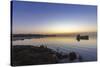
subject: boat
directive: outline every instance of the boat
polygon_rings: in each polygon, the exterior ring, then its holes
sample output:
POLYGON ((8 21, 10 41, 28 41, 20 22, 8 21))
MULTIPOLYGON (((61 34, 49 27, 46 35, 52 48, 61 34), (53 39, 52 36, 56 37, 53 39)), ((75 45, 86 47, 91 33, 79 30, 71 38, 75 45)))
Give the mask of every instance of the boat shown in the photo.
POLYGON ((82 39, 83 40, 89 40, 89 36, 87 35, 81 36, 79 35, 81 34, 77 35, 76 39, 79 41, 82 39))

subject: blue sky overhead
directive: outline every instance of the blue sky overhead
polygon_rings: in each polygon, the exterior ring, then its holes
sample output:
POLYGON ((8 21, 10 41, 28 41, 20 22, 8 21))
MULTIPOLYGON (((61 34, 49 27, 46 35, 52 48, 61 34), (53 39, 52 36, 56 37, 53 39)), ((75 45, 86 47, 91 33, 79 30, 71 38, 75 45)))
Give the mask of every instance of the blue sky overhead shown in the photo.
POLYGON ((17 1, 13 1, 13 16, 12 14, 13 18, 13 33, 25 33, 42 34, 46 34, 61 33, 65 33, 82 32, 96 32, 97 20, 97 7, 95 6, 85 5, 81 5, 65 4, 60 4, 48 3, 32 2, 17 1))

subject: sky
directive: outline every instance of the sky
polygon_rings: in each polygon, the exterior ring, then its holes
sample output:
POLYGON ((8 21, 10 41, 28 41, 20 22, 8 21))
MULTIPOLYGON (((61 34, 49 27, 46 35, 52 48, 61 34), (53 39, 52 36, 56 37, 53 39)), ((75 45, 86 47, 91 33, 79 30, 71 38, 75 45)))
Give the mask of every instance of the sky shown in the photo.
POLYGON ((13 1, 12 10, 12 32, 15 34, 23 34, 21 33, 26 34, 58 34, 67 33, 65 34, 69 33, 84 32, 96 32, 97 30, 97 8, 96 6, 86 5, 82 5, 66 4, 59 4, 49 3, 33 2, 17 1, 13 1))

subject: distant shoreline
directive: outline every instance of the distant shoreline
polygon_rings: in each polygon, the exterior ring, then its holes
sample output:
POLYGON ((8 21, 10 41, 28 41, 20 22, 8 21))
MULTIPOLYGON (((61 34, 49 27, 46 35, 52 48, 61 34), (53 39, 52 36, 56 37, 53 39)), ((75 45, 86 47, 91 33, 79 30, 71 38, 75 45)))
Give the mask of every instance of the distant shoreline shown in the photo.
MULTIPOLYGON (((69 34, 71 35, 67 34, 46 34, 48 35, 44 34, 13 34, 11 35, 12 41, 20 40, 29 39, 36 38, 40 38, 53 37, 75 37, 79 34, 77 32, 77 34, 69 34)), ((81 35, 85 36, 83 35, 89 35, 91 37, 92 36, 97 37, 97 33, 95 32, 94 32, 90 34, 82 34, 81 32, 80 36, 81 35)))
POLYGON ((29 39, 36 38, 40 38, 53 37, 69 37, 69 35, 48 35, 36 34, 14 34, 12 35, 12 39, 13 41, 20 40, 29 39))

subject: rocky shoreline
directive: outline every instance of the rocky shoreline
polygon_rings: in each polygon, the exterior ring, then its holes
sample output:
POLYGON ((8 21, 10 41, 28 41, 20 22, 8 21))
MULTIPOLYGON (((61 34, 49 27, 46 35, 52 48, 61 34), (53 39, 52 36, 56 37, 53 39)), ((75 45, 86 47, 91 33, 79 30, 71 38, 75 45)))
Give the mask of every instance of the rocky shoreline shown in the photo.
POLYGON ((70 62, 74 62, 81 61, 82 57, 81 59, 81 56, 78 56, 75 52, 71 52, 67 54, 63 55, 60 53, 56 51, 51 50, 53 49, 47 48, 47 46, 44 46, 42 45, 38 47, 36 46, 32 46, 22 45, 18 45, 16 46, 12 46, 12 50, 11 53, 12 51, 11 56, 11 65, 14 66, 30 65, 34 65, 45 64, 50 64, 61 63, 70 62))

